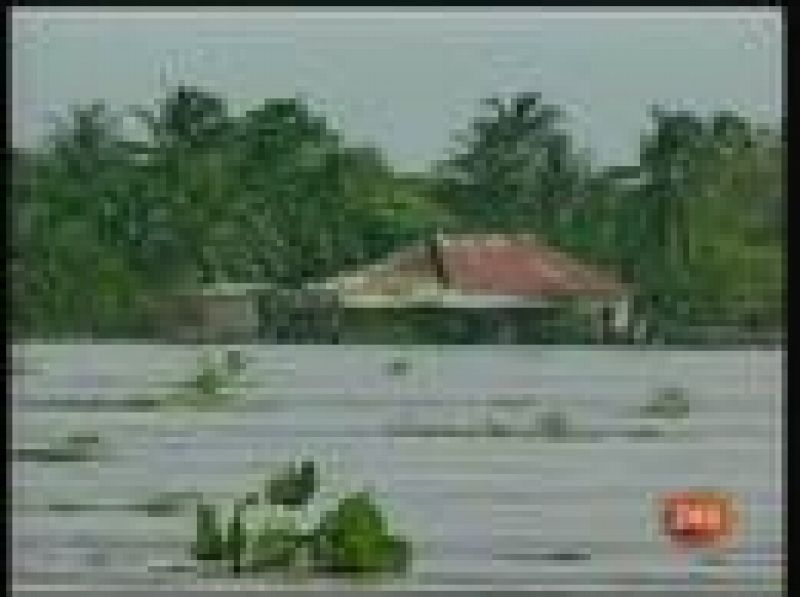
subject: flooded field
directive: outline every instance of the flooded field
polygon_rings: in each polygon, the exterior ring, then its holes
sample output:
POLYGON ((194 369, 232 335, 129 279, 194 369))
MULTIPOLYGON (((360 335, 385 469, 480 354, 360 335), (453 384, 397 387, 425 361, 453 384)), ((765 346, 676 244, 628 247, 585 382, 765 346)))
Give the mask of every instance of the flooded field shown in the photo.
MULTIPOLYGON (((16 461, 12 463, 12 575, 15 585, 142 585, 189 584, 198 580, 188 553, 195 522, 193 507, 133 508, 164 496, 200 491, 221 502, 264 478, 276 467, 301 455, 318 461, 324 483, 311 518, 344 491, 373 487, 393 526, 414 541, 412 570, 395 586, 450 585, 482 587, 697 588, 704 586, 759 591, 781 587, 783 572, 782 352, 776 351, 683 351, 588 348, 485 347, 448 348, 239 346, 247 362, 241 387, 225 402, 203 410, 153 407, 152 401, 192 375, 202 354, 229 348, 145 345, 56 344, 14 346, 11 403, 16 461), (705 561, 676 552, 658 532, 655 499, 664 492, 695 487, 721 488, 737 494, 743 518, 736 540, 718 561, 705 561), (663 387, 683 389, 692 405, 686 417, 658 419, 643 417, 642 407, 663 387), (84 458, 33 457, 45 444, 78 433, 94 451, 84 458), (552 438, 531 432, 543 413, 560 413, 572 431, 552 438)), ((263 578, 206 581, 241 586, 268 586, 289 581, 263 578)), ((325 586, 333 580, 300 580, 307 586, 325 586)))

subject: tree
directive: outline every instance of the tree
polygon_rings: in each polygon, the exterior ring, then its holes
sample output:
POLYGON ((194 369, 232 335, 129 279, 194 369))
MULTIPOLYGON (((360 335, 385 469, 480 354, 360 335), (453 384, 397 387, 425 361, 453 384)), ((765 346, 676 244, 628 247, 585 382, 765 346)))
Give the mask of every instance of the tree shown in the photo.
POLYGON ((756 127, 746 119, 729 112, 720 112, 704 118, 688 112, 669 112, 656 108, 651 113, 654 120, 653 131, 643 137, 640 165, 641 185, 620 207, 624 212, 641 214, 642 227, 625 226, 632 257, 637 261, 638 280, 650 295, 659 297, 656 317, 690 326, 698 324, 738 325, 745 319, 771 325, 778 324, 782 289, 781 269, 783 249, 781 219, 774 216, 785 202, 782 181, 784 147, 779 133, 756 127))
POLYGON ((571 210, 581 191, 581 175, 585 169, 579 158, 572 150, 569 136, 558 127, 564 113, 560 108, 542 103, 539 93, 522 93, 508 100, 490 98, 483 103, 491 112, 474 120, 468 131, 460 136, 462 146, 440 167, 439 172, 444 180, 442 195, 451 197, 445 203, 468 224, 502 228, 519 227, 548 233, 558 225, 561 210, 571 210))

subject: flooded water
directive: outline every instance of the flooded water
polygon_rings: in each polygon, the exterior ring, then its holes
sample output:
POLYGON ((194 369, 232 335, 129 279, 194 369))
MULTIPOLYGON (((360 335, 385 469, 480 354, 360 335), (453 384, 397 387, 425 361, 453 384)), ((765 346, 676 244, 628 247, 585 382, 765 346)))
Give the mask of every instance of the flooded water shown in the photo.
MULTIPOLYGON (((125 409, 124 401, 132 396, 163 395, 173 382, 190 378, 202 353, 225 348, 146 345, 16 345, 12 381, 13 447, 35 446, 72 433, 98 432, 104 453, 100 461, 56 462, 17 461, 12 464, 12 575, 16 585, 146 585, 193 582, 195 572, 168 570, 169 565, 189 563, 187 548, 194 535, 194 510, 154 518, 124 509, 81 512, 48 511, 53 504, 140 503, 166 491, 201 491, 220 503, 261 483, 276 467, 301 455, 314 457, 321 466, 323 489, 309 517, 333 504, 342 491, 373 487, 394 528, 411 538, 416 549, 412 569, 397 585, 679 588, 708 586, 759 591, 781 586, 783 574, 782 352, 776 351, 679 351, 594 348, 480 347, 441 348, 244 346, 246 388, 221 407, 206 411, 125 409), (675 551, 658 532, 655 501, 663 492, 696 487, 721 488, 737 494, 743 519, 737 538, 719 562, 712 563, 675 551), (491 419, 497 425, 526 427, 543 411, 565 412, 574 427, 594 430, 595 440, 546 441, 522 435, 414 434, 420 425, 467 429, 491 419), (665 436, 633 439, 623 432, 643 423, 638 409, 664 387, 683 387, 692 401, 688 418, 658 423, 665 436), (392 374, 386 365, 398 357, 408 362, 392 374), (80 404, 94 400, 106 406, 82 408, 80 404)), ((237 586, 264 586, 267 580, 236 580, 237 586)))

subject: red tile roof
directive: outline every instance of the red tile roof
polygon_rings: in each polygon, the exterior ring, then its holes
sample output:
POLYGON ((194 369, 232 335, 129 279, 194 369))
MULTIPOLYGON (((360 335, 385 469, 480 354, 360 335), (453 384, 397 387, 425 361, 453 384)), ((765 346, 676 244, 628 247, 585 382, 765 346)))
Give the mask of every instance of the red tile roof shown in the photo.
POLYGON ((625 294, 628 288, 610 275, 593 270, 561 252, 546 246, 530 236, 473 236, 469 237, 445 237, 438 240, 437 246, 446 285, 469 294, 489 294, 523 296, 592 295, 625 294))
POLYGON ((453 291, 464 296, 523 298, 546 298, 562 296, 619 296, 628 294, 630 289, 609 274, 596 271, 555 249, 548 247, 531 236, 476 235, 439 237, 433 245, 422 243, 392 253, 383 260, 358 271, 336 277, 329 282, 347 295, 390 296, 401 297, 411 294, 422 285, 428 288, 432 283, 443 290, 453 291))

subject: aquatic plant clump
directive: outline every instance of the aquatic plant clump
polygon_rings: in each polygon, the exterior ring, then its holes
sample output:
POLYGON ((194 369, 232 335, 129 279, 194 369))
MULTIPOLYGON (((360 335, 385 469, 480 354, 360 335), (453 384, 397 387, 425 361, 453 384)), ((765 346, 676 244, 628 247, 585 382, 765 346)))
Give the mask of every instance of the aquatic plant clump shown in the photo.
POLYGON ((301 548, 309 542, 309 537, 295 528, 277 525, 268 521, 256 534, 252 544, 250 556, 246 568, 252 572, 260 572, 272 569, 287 569, 302 564, 301 557, 301 548))
POLYGON ((410 544, 403 538, 390 534, 382 512, 374 503, 369 493, 361 492, 343 499, 335 509, 325 514, 313 536, 312 549, 313 566, 318 570, 331 573, 362 574, 405 571, 409 563, 411 554, 410 544))
POLYGON ((281 505, 290 508, 298 508, 306 505, 317 491, 319 483, 315 462, 307 460, 301 463, 299 467, 292 467, 273 477, 265 486, 265 492, 268 502, 274 505, 281 505))
POLYGON ((164 404, 171 405, 202 407, 213 407, 231 396, 231 389, 237 385, 239 378, 246 368, 246 361, 240 351, 236 350, 226 352, 223 364, 215 363, 207 357, 202 360, 199 370, 194 377, 180 384, 181 392, 168 398, 164 404))
POLYGON ((383 514, 368 492, 358 492, 342 499, 335 508, 324 514, 316 528, 309 532, 277 518, 274 506, 301 507, 311 499, 306 493, 317 491, 316 473, 310 479, 308 461, 302 464, 294 479, 288 479, 285 472, 266 483, 265 502, 260 502, 258 494, 251 492, 235 502, 233 514, 226 524, 222 523, 215 508, 200 501, 197 506, 196 537, 191 548, 192 556, 199 562, 215 562, 216 566, 236 575, 246 572, 255 573, 271 570, 283 571, 298 570, 308 573, 343 574, 356 575, 404 572, 411 558, 411 545, 406 539, 390 534, 383 514), (262 507, 261 526, 245 525, 244 510, 258 506, 262 507), (276 489, 288 484, 292 490, 276 499, 276 489))
POLYGON ((197 506, 196 517, 196 539, 192 546, 191 550, 193 557, 199 561, 219 561, 223 560, 224 554, 224 541, 222 532, 217 521, 217 513, 215 507, 200 502, 197 506))

